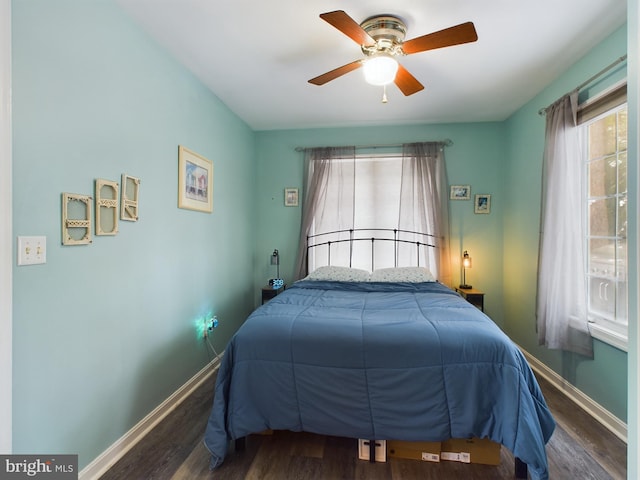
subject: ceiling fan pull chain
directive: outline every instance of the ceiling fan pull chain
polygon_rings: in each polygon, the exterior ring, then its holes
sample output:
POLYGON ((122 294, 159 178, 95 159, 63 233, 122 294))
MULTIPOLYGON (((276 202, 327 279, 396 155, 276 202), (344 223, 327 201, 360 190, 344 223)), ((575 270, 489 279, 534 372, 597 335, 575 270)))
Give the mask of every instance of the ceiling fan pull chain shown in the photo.
POLYGON ((387 95, 386 90, 386 85, 383 85, 383 90, 382 103, 388 103, 387 95))

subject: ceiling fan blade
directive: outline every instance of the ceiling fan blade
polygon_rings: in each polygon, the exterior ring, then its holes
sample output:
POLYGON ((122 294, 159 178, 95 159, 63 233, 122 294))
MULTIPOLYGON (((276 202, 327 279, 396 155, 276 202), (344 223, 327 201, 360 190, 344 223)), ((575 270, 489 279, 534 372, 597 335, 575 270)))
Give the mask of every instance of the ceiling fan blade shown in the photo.
POLYGON ((467 22, 462 24, 409 40, 402 44, 402 48, 405 54, 411 54, 466 43, 475 42, 478 38, 473 22, 467 22))
POLYGON ((342 66, 309 80, 308 82, 319 86, 328 83, 328 82, 348 73, 361 67, 363 62, 362 60, 358 60, 342 66))
POLYGON ((320 17, 360 45, 371 46, 375 45, 375 40, 354 20, 345 12, 341 10, 320 14, 320 17))
POLYGON ((398 70, 394 82, 406 97, 413 94, 425 88, 412 74, 401 65, 398 65, 398 70))

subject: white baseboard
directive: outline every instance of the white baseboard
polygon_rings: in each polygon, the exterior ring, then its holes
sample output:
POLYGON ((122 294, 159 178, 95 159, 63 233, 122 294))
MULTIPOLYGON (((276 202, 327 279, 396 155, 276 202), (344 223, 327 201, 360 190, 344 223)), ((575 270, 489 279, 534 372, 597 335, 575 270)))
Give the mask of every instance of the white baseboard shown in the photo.
POLYGON ((219 366, 222 355, 219 355, 209 363, 182 386, 139 422, 94 460, 79 472, 79 480, 96 480, 118 461, 161 421, 202 384, 209 379, 219 366))
POLYGON ((627 424, 618 418, 584 393, 571 384, 560 375, 533 356, 521 348, 521 350, 534 371, 552 384, 580 407, 624 442, 627 443, 627 424))

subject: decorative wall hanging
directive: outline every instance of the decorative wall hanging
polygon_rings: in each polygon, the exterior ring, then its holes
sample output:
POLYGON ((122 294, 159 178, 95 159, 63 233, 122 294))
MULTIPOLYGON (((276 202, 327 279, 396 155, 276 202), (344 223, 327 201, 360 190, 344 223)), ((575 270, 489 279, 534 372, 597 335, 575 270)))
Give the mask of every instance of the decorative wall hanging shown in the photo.
POLYGON ((455 200, 470 200, 470 195, 471 189, 470 185, 450 185, 450 199, 455 200))
POLYGON ((298 188, 285 188, 284 194, 285 202, 285 206, 291 207, 295 207, 299 205, 299 203, 298 188))
POLYGON ((122 174, 121 186, 120 219, 128 221, 138 221, 138 203, 140 179, 135 177, 124 174, 122 174))
POLYGON ((68 193, 62 193, 62 241, 63 245, 77 245, 90 244, 92 241, 92 235, 91 231, 92 225, 92 197, 87 195, 83 195, 68 193))
POLYGON ((99 236, 102 235, 116 235, 118 232, 118 206, 119 186, 117 182, 101 179, 96 179, 95 184, 95 212, 96 216, 95 227, 95 234, 99 236))
POLYGON ((213 209, 213 162, 182 146, 179 146, 179 173, 178 196, 178 207, 181 208, 211 213, 213 209))
POLYGON ((476 194, 474 204, 474 212, 477 214, 489 214, 491 209, 491 195, 485 194, 476 194))

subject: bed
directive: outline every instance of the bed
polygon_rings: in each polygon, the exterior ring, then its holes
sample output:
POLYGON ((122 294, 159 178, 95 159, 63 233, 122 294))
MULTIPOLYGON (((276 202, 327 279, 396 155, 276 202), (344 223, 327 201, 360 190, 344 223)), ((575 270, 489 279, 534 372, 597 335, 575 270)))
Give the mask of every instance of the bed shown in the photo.
POLYGON ((221 465, 231 441, 268 429, 302 431, 327 435, 376 440, 439 441, 454 438, 488 438, 505 446, 527 467, 533 479, 548 479, 548 468, 545 445, 556 427, 536 380, 521 352, 491 319, 452 290, 436 281, 425 268, 384 268, 370 273, 359 269, 326 266, 319 269, 254 311, 228 343, 217 377, 213 406, 203 441, 211 454, 211 469, 221 465))

